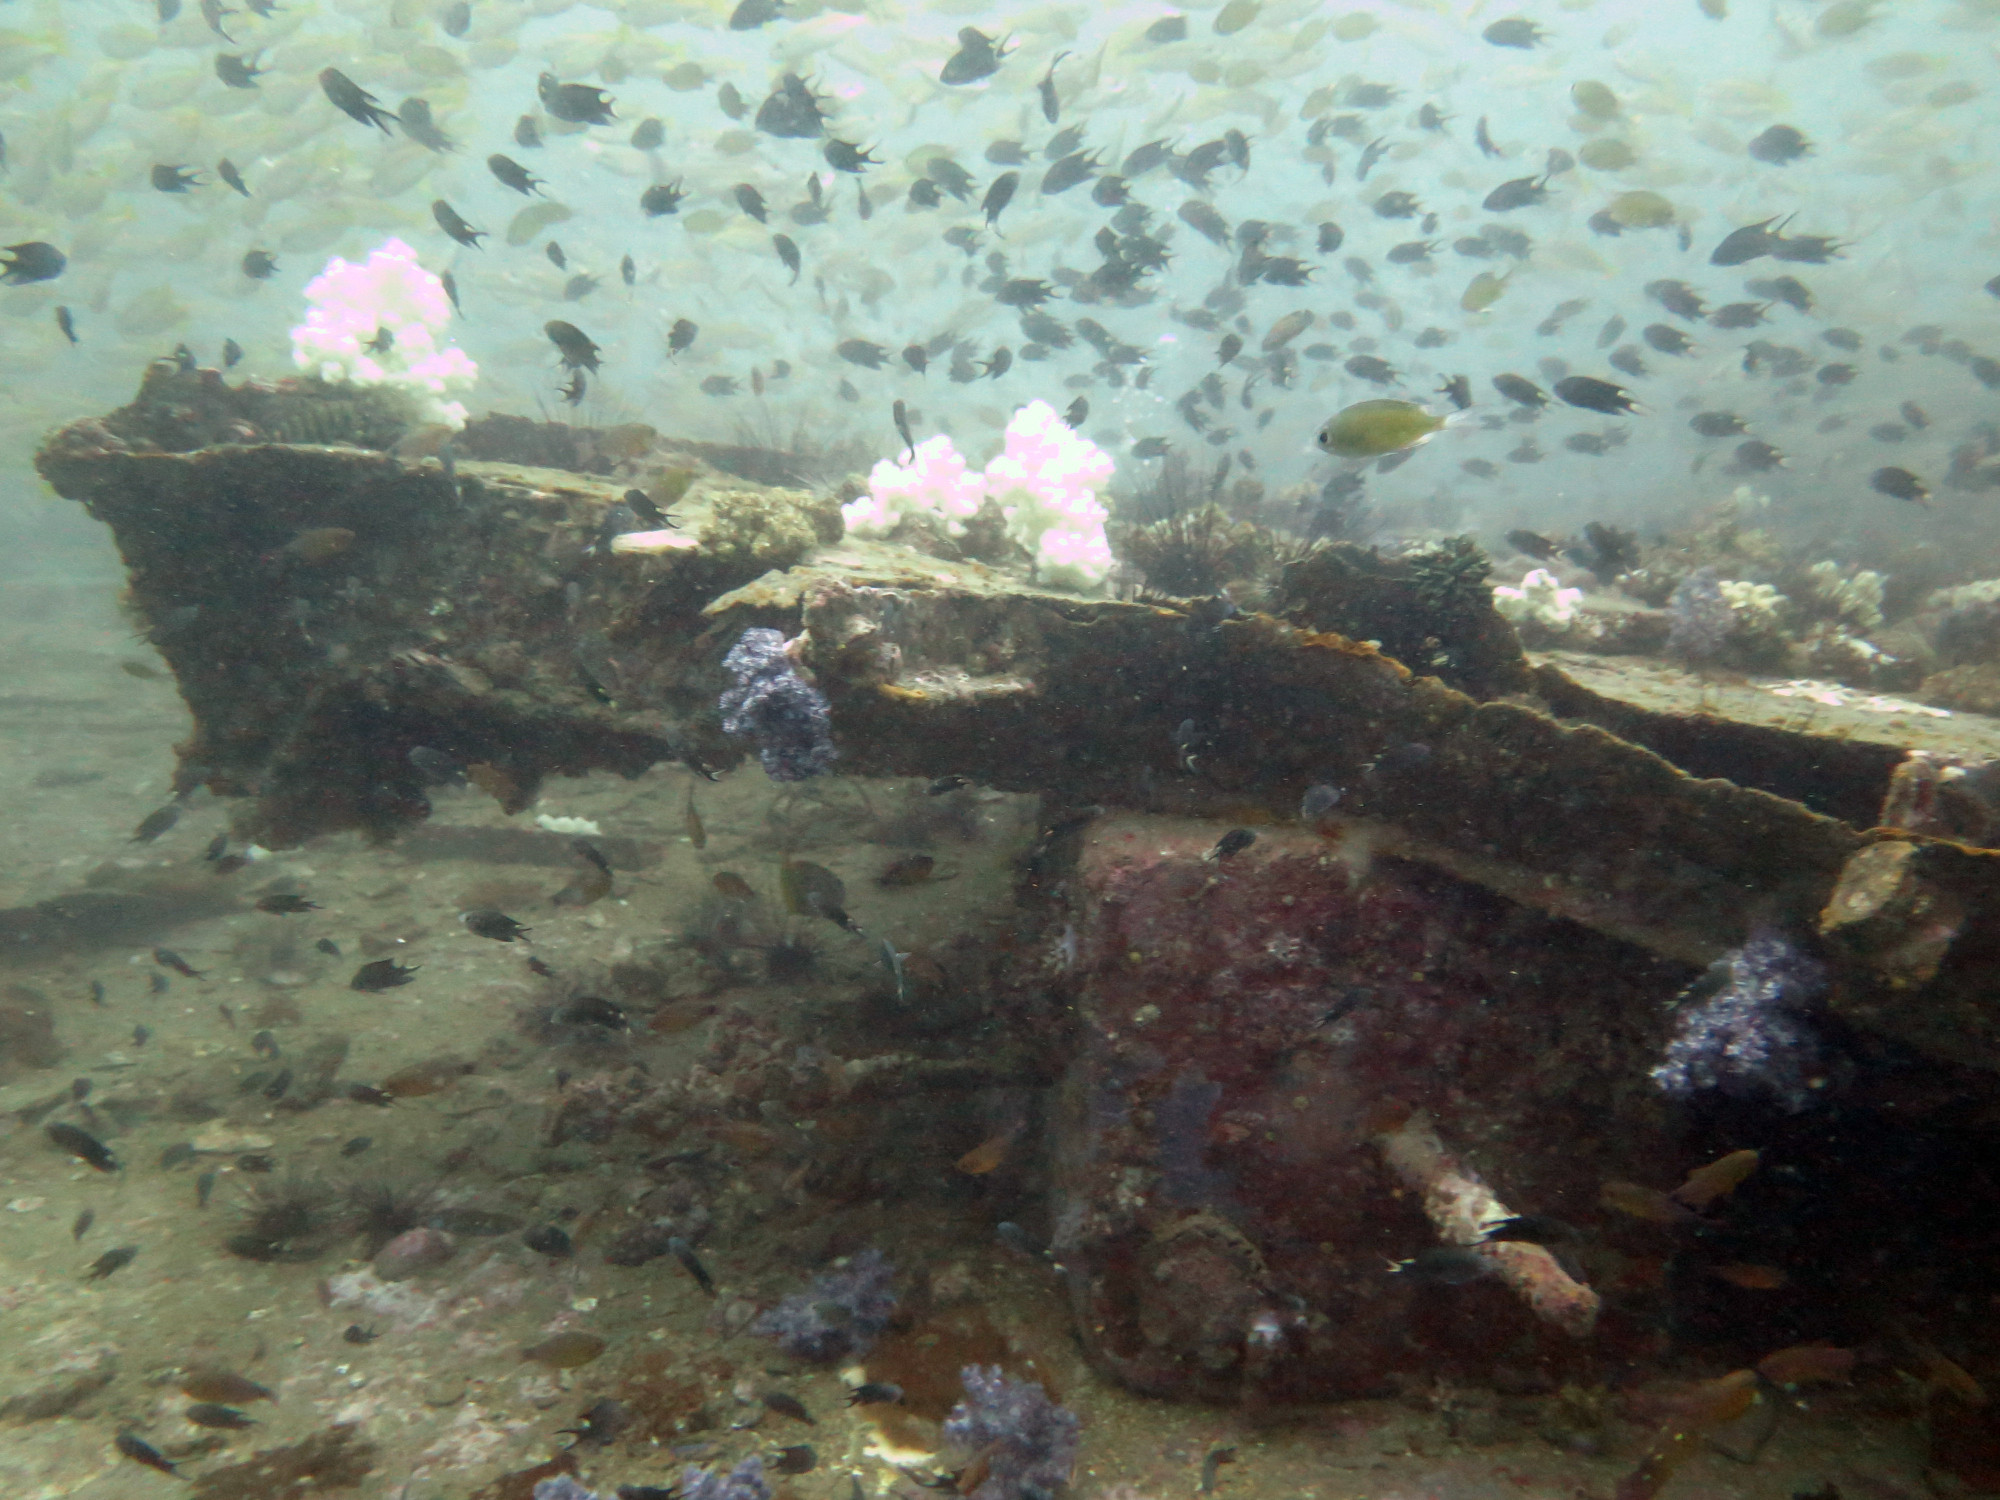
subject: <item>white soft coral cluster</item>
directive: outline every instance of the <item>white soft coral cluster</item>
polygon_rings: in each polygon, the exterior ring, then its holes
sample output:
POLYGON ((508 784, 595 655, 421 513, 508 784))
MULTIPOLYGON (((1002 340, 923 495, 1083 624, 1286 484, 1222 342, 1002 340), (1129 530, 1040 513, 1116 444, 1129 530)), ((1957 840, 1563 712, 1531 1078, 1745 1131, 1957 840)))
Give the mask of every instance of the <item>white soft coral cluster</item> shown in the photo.
POLYGON ((1115 471, 1109 454, 1071 429, 1048 403, 1036 400, 1018 410, 1006 428, 1003 449, 981 472, 973 472, 945 435, 918 444, 906 459, 880 461, 870 474, 868 494, 843 507, 848 527, 861 534, 883 534, 911 514, 933 513, 960 529, 990 497, 998 505, 1011 537, 1033 556, 1038 579, 1049 586, 1087 591, 1102 585, 1114 563, 1104 528, 1109 513, 1096 497, 1115 471))
POLYGON ((888 534, 907 515, 935 512, 960 527, 977 512, 987 493, 985 475, 972 470, 946 434, 938 434, 913 447, 906 459, 879 461, 870 473, 868 494, 842 507, 847 529, 867 536, 888 534))
POLYGON ((1527 572, 1519 587, 1496 585, 1493 589, 1493 602, 1498 613, 1515 625, 1532 624, 1559 631, 1566 628, 1574 619, 1583 594, 1581 589, 1563 587, 1557 577, 1549 570, 1537 568, 1527 572))
POLYGON ((398 239, 391 239, 358 265, 335 256, 305 290, 309 305, 303 322, 292 330, 294 364, 330 382, 403 387, 417 397, 433 419, 461 428, 466 420, 465 406, 446 397, 473 386, 478 367, 462 350, 441 340, 453 312, 441 279, 421 268, 415 250, 398 239), (391 337, 387 348, 373 348, 384 331, 391 337))

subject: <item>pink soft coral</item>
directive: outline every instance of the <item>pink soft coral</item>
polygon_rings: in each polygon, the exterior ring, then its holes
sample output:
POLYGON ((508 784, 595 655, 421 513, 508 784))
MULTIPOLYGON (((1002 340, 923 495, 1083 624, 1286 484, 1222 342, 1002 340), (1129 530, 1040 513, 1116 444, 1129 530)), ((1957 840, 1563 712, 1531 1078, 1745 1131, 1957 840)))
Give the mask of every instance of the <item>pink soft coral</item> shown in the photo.
POLYGON ((882 534, 891 530, 905 515, 932 511, 961 526, 977 512, 986 494, 986 480, 972 471, 946 435, 938 434, 916 445, 904 459, 878 461, 869 475, 869 494, 842 508, 848 529, 863 534, 882 534))

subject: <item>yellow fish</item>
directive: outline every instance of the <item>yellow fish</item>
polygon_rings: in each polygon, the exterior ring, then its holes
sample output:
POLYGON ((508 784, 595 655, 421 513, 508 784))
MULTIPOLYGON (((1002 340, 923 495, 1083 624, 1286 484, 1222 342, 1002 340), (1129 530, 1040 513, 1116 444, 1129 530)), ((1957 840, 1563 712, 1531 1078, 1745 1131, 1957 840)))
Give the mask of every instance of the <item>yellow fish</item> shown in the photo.
POLYGON ((1445 427, 1445 419, 1412 401, 1384 398, 1360 401, 1337 412, 1319 432, 1317 440, 1322 450, 1339 457, 1354 459, 1373 458, 1415 447, 1445 427))

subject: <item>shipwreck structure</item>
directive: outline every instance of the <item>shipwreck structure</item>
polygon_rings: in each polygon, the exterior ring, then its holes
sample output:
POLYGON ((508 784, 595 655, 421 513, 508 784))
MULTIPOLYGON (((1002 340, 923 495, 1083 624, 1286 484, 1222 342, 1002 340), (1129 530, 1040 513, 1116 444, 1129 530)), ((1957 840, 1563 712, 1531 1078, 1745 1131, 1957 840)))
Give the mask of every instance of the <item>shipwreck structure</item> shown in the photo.
POLYGON ((1291 566, 1270 612, 1244 615, 1218 600, 1131 602, 1060 595, 967 555, 842 537, 838 495, 793 482, 780 456, 487 421, 444 450, 310 392, 278 397, 161 364, 131 407, 53 433, 37 460, 48 483, 110 526, 130 571, 130 602, 172 668, 195 721, 177 779, 238 801, 237 832, 274 848, 345 829, 391 839, 427 815, 425 750, 462 766, 511 812, 527 807, 546 778, 683 761, 714 773, 745 758, 719 722, 723 656, 749 627, 782 631, 827 698, 843 774, 964 778, 1045 798, 1047 834, 1024 875, 1042 924, 1007 983, 1059 993, 1069 1006, 1048 1183, 1051 1252, 1067 1268, 1080 1338, 1103 1367, 1144 1390, 1182 1394, 1363 1392, 1418 1364, 1479 1378, 1505 1359, 1564 1368, 1639 1336, 1541 1245, 1477 1246, 1493 1215, 1594 1203, 1598 1184, 1662 1159, 1670 1127, 1646 1072, 1667 1030, 1666 1001, 1761 926, 1817 936, 1831 970, 1826 1000, 1837 1023, 1969 1078, 2000 1069, 2000 858, 1939 804, 1937 760, 1894 740, 1770 728, 1618 702, 1524 656, 1465 548, 1391 561, 1357 548, 1320 549, 1291 566), (1446 1317, 1418 1274, 1381 1296, 1382 1265, 1429 1236, 1493 1261, 1446 1317), (1243 852, 1213 857, 1218 834, 1234 826, 1259 834, 1243 852), (626 502, 635 487, 674 524, 651 529, 626 502))

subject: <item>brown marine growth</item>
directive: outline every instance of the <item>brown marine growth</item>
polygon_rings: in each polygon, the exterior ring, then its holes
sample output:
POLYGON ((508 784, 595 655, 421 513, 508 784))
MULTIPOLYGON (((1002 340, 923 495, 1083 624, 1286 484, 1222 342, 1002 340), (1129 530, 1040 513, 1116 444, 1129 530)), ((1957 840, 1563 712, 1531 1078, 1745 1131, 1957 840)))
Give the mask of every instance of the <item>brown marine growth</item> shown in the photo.
POLYGON ((609 1344, 602 1337, 582 1331, 572 1330, 554 1334, 524 1349, 522 1358, 557 1369, 575 1369, 591 1363, 603 1354, 609 1344))
POLYGON ((1674 1415, 1659 1429, 1638 1465, 1621 1480, 1615 1492, 1615 1500, 1652 1500, 1696 1450, 1705 1435, 1745 1415, 1758 1399, 1758 1375, 1752 1370, 1738 1370, 1696 1386, 1676 1399, 1674 1415))
POLYGON ((453 1086, 458 1079, 474 1072, 474 1063, 451 1054, 440 1054, 397 1070, 383 1079, 379 1086, 381 1091, 395 1098, 423 1097, 443 1091, 453 1086))
POLYGON ((307 1500, 331 1490, 359 1488, 377 1466, 377 1446, 359 1437, 356 1423, 338 1423, 297 1443, 255 1452, 249 1460, 208 1471, 194 1481, 194 1500, 307 1500))

